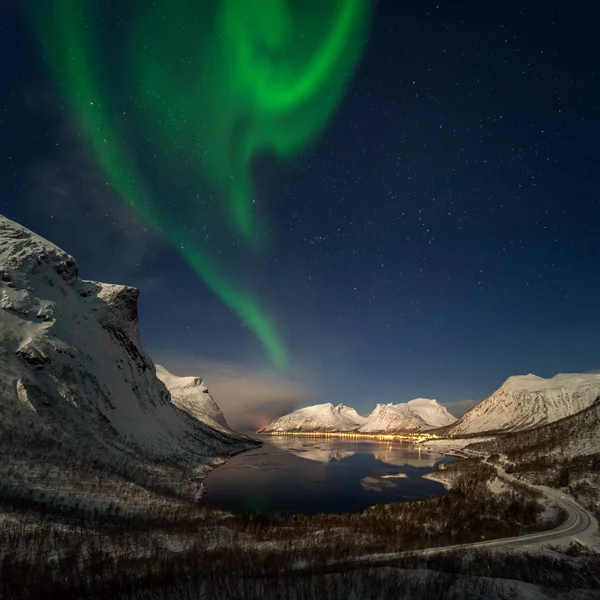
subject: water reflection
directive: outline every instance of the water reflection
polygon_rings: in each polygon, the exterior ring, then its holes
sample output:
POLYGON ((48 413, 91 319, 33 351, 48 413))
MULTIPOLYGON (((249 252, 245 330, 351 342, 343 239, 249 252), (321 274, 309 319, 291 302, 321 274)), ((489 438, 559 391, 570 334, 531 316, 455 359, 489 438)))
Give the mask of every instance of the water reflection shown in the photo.
POLYGON ((339 461, 353 456, 356 452, 340 448, 333 448, 333 443, 326 440, 309 440, 297 438, 271 436, 269 440, 275 447, 286 451, 294 455, 307 460, 324 463, 328 463, 332 461, 339 461))
POLYGON ((383 463, 399 467, 411 466, 416 468, 429 467, 434 467, 440 461, 440 455, 434 453, 420 452, 415 452, 415 456, 407 456, 400 454, 396 451, 392 450, 393 451, 377 452, 374 455, 375 458, 383 463))
POLYGON ((418 450, 405 444, 362 440, 349 441, 323 438, 297 438, 290 436, 260 436, 263 446, 235 457, 211 473, 205 481, 207 491, 204 498, 206 504, 233 511, 256 510, 267 512, 297 512, 308 514, 323 512, 351 512, 363 510, 376 503, 420 499, 446 493, 439 483, 422 479, 423 474, 433 471, 438 464, 452 459, 440 455, 418 450))

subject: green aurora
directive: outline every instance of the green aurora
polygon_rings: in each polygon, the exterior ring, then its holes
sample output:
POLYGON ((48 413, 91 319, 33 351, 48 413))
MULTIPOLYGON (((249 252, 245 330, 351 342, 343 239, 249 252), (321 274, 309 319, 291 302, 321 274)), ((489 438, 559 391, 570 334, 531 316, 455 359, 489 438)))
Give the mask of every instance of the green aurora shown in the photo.
POLYGON ((273 322, 258 300, 218 264, 215 250, 201 240, 189 223, 225 222, 227 239, 235 239, 239 251, 261 253, 268 230, 255 213, 255 193, 252 182, 252 163, 257 157, 270 154, 287 161, 303 150, 323 130, 349 82, 364 45, 369 26, 370 0, 161 0, 151 3, 104 0, 46 0, 31 4, 32 21, 57 80, 101 166, 115 190, 145 223, 169 241, 229 308, 239 316, 262 343, 274 365, 284 367, 288 354, 273 322), (179 202, 186 208, 161 199, 152 176, 158 170, 175 180, 184 168, 187 174, 179 202), (202 190, 201 202, 189 189, 202 190))

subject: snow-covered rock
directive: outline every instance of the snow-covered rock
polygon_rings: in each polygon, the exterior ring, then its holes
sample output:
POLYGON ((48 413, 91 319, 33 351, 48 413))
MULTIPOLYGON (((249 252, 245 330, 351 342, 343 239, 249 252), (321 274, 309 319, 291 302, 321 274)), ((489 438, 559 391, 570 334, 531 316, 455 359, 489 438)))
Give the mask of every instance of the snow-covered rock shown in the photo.
POLYGON ((165 385, 157 378, 154 364, 141 346, 137 324, 138 290, 130 287, 80 280, 75 259, 51 243, 0 215, 0 450, 4 467, 19 456, 33 456, 37 452, 53 463, 75 464, 92 463, 99 468, 129 469, 127 473, 151 470, 168 479, 171 468, 179 470, 178 479, 186 472, 202 476, 215 462, 254 444, 247 438, 228 429, 213 401, 194 405, 184 385, 174 385, 177 399, 174 404, 165 385))
POLYGON ((354 409, 341 405, 335 406, 331 403, 325 403, 300 409, 276 419, 268 426, 260 431, 261 433, 278 432, 349 432, 357 429, 365 422, 365 418, 360 416, 354 409))
POLYGON ((547 379, 529 373, 529 375, 509 377, 506 381, 496 392, 473 408, 446 431, 456 436, 486 432, 519 431, 554 422, 572 415, 589 407, 600 397, 600 374, 560 374, 547 379))

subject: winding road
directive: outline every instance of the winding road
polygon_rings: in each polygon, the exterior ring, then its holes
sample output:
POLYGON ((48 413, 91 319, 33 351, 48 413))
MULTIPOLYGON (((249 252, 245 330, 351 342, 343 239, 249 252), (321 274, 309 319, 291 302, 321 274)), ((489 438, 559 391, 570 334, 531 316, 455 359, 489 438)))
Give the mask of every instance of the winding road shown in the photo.
POLYGON ((472 543, 426 549, 417 552, 420 554, 427 555, 467 548, 472 549, 508 549, 523 548, 535 545, 546 544, 562 544, 572 542, 576 542, 578 537, 591 537, 598 531, 598 523, 593 515, 570 498, 560 491, 545 487, 537 486, 530 486, 540 491, 558 506, 566 511, 568 517, 560 526, 553 530, 528 534, 515 537, 490 540, 472 543))
MULTIPOLYGON (((391 566, 399 559, 408 554, 425 556, 470 549, 496 549, 501 550, 524 549, 532 549, 546 544, 559 545, 567 545, 572 542, 585 544, 591 538, 598 534, 598 523, 593 514, 588 511, 562 492, 548 487, 525 484, 529 487, 542 493, 556 505, 566 511, 567 517, 563 523, 553 530, 522 535, 514 537, 489 540, 485 540, 478 542, 430 548, 408 552, 404 551, 391 553, 371 554, 331 563, 323 567, 322 573, 365 568, 391 566)), ((524 483, 501 470, 497 465, 494 465, 502 478, 524 483)), ((296 573, 303 570, 299 568, 296 573)), ((599 543, 597 538, 594 542, 599 543)))

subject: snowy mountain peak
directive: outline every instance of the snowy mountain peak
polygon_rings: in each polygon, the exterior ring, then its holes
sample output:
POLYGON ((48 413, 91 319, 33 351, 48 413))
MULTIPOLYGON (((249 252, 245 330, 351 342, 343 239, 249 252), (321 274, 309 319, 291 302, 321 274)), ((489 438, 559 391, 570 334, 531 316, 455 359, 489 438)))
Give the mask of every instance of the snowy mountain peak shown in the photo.
POLYGON ((340 414, 344 416, 353 422, 359 424, 363 424, 367 422, 367 418, 361 415, 353 408, 340 404, 340 414))
POLYGON ((260 431, 265 432, 290 431, 333 432, 344 432, 356 430, 364 421, 364 417, 359 416, 355 410, 341 404, 335 407, 329 402, 299 409, 289 414, 276 419, 267 427, 260 431))
POLYGON ((437 400, 433 399, 421 398, 417 398, 412 400, 408 401, 408 404, 412 406, 422 405, 433 406, 439 406, 437 402, 437 400))
POLYGON ((509 377, 499 389, 464 415, 449 431, 455 435, 496 431, 518 431, 557 421, 589 407, 600 397, 600 374, 561 373, 549 378, 543 378, 532 374, 509 377))
POLYGON ((455 422, 456 418, 448 412, 446 408, 440 405, 435 399, 417 398, 407 403, 412 412, 418 415, 431 428, 435 428, 449 425, 455 422))
POLYGON ((169 372, 164 366, 156 365, 156 375, 165 385, 170 393, 173 404, 184 410, 194 417, 208 424, 215 429, 232 433, 222 412, 210 394, 207 387, 203 384, 203 379, 195 376, 179 377, 169 372))
POLYGON ((73 257, 50 242, 12 221, 0 215, 0 251, 1 279, 9 288, 13 282, 25 283, 33 276, 58 276, 64 283, 71 284, 76 283, 78 276, 78 265, 73 257))
POLYGON ((413 413, 410 409, 408 403, 396 404, 397 405, 391 404, 378 404, 372 412, 367 416, 367 421, 358 431, 362 433, 378 433, 418 431, 428 427, 425 421, 418 415, 413 413))

